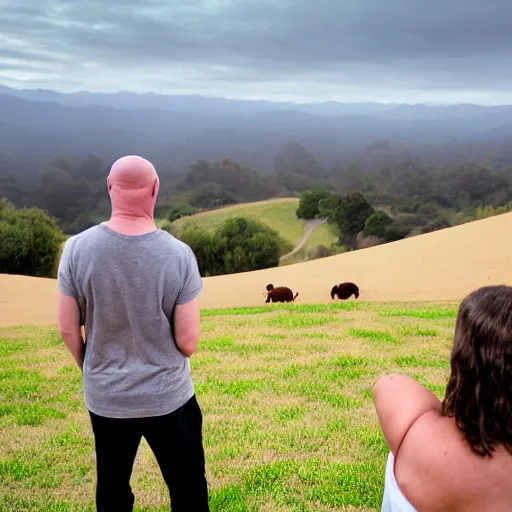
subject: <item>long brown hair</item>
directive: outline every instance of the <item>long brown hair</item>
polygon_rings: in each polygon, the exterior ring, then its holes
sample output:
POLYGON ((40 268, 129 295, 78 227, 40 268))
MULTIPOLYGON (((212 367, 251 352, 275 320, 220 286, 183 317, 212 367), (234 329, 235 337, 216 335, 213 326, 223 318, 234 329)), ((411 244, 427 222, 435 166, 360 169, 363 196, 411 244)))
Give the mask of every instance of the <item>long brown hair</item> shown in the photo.
POLYGON ((464 299, 459 309, 451 358, 451 371, 443 404, 443 414, 453 418, 474 452, 482 456, 491 456, 497 444, 502 444, 512 455, 512 287, 504 286, 491 286, 478 289, 464 299))

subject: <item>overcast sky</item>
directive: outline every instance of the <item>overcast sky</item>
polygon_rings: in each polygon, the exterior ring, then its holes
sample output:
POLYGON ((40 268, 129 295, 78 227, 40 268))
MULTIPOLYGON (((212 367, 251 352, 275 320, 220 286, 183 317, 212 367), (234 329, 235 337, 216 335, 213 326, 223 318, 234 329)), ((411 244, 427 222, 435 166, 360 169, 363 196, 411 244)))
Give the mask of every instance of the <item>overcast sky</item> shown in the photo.
POLYGON ((48 88, 64 91, 84 90, 110 92, 121 90, 175 94, 198 94, 240 98, 301 101, 352 101, 451 103, 471 102, 486 104, 512 103, 512 0, 0 0, 0 83, 17 88, 48 88))

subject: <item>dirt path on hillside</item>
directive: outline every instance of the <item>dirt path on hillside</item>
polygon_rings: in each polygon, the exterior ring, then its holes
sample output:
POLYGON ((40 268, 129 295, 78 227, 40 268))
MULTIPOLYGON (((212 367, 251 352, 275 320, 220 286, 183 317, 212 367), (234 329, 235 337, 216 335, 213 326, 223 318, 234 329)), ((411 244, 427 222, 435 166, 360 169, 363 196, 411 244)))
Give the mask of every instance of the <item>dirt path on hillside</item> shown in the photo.
POLYGON ((303 236, 299 242, 292 251, 282 256, 280 259, 281 262, 292 257, 297 253, 304 248, 313 232, 317 227, 325 222, 325 219, 314 219, 306 222, 303 236))

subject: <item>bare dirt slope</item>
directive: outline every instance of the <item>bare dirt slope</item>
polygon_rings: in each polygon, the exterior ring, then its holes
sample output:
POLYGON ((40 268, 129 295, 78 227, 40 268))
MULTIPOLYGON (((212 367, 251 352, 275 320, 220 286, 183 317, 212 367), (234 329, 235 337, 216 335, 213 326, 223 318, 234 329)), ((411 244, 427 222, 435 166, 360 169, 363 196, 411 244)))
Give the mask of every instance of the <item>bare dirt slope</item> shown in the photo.
MULTIPOLYGON (((299 292, 298 303, 330 302, 330 289, 334 284, 344 281, 354 281, 360 288, 362 301, 435 301, 458 300, 477 287, 490 284, 512 284, 512 213, 389 244, 304 263, 254 272, 205 279, 201 304, 203 308, 263 305, 265 299, 262 294, 267 284, 286 285, 299 292)), ((0 279, 0 325, 35 324, 55 323, 56 282, 52 280, 2 275, 0 279)))

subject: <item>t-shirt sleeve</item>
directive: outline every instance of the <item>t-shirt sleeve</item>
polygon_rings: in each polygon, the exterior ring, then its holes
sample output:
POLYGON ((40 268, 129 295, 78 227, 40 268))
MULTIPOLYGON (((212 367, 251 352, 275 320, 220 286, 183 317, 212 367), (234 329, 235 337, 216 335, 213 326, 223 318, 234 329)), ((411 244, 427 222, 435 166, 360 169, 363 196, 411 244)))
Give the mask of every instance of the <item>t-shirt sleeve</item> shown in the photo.
POLYGON ((66 295, 78 299, 78 294, 75 282, 75 277, 73 274, 71 264, 71 247, 68 239, 64 246, 58 268, 58 288, 66 295))
POLYGON ((180 305, 188 303, 199 296, 203 288, 203 283, 198 266, 196 257, 191 249, 187 246, 182 284, 176 303, 180 305))

